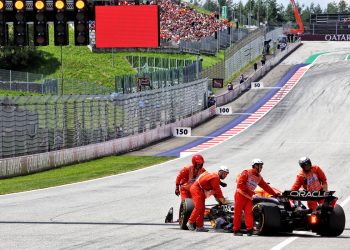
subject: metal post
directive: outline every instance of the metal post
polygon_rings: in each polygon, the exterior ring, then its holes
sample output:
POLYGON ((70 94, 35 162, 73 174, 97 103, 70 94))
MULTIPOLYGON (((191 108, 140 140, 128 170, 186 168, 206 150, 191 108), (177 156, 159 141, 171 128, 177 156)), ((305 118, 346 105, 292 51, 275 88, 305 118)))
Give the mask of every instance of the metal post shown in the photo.
POLYGON ((138 72, 140 72, 141 68, 141 58, 139 54, 139 59, 138 72))
MULTIPOLYGON (((230 35, 229 33, 230 37, 229 36, 230 39, 230 47, 232 43, 232 38, 233 30, 230 26, 230 35)), ((230 9, 231 7, 231 21, 233 21, 234 23, 233 16, 234 10, 231 6, 230 9)))
POLYGON ((338 34, 338 21, 336 21, 336 34, 338 34))
MULTIPOLYGON (((219 27, 217 30, 217 53, 219 53, 219 27)), ((218 22, 220 19, 220 3, 218 3, 218 22)))
POLYGON ((249 28, 251 25, 251 0, 249 3, 249 10, 248 23, 249 28))
POLYGON ((260 0, 258 0, 258 6, 257 15, 257 19, 258 25, 256 25, 260 28, 259 14, 260 2, 260 0))
POLYGON ((63 87, 64 89, 64 78, 63 80, 64 75, 63 68, 63 56, 62 47, 63 47, 61 44, 60 48, 60 52, 61 66, 61 93, 62 97, 64 93, 63 87))
POLYGON ((266 24, 268 28, 268 18, 269 16, 268 11, 269 9, 267 4, 266 17, 266 24))
POLYGON ((196 55, 196 80, 199 79, 199 55, 196 55))
POLYGON ((112 48, 112 67, 114 67, 114 48, 112 48))

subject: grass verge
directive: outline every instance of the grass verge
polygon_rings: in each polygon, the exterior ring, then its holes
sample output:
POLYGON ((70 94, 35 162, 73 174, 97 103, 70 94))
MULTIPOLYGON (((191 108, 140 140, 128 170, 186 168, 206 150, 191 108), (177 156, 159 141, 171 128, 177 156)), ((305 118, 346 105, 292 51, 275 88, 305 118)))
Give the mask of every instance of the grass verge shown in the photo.
POLYGON ((0 89, 0 96, 42 96, 42 94, 33 92, 29 92, 19 91, 10 90, 0 89))
POLYGON ((6 194, 24 191, 39 189, 84 181, 117 174, 128 172, 164 162, 176 158, 174 157, 164 157, 142 156, 109 156, 111 157, 106 157, 92 161, 72 165, 56 169, 46 171, 25 176, 22 176, 5 179, 0 180, 0 194, 6 194))
MULTIPOLYGON (((114 87, 115 76, 126 75, 133 75, 137 73, 126 59, 126 56, 156 57, 176 59, 186 59, 195 60, 197 56, 190 54, 172 54, 162 53, 140 52, 117 52, 117 50, 113 53, 109 52, 99 53, 92 53, 87 46, 74 46, 74 32, 71 28, 69 31, 70 41, 70 45, 66 46, 62 46, 62 52, 63 72, 64 78, 70 80, 77 79, 88 82, 95 83, 105 86, 114 87)), ((44 74, 46 78, 59 78, 62 76, 61 61, 61 47, 57 46, 54 46, 54 41, 53 26, 51 25, 49 29, 50 35, 50 45, 48 46, 37 47, 37 49, 41 54, 42 61, 39 63, 31 65, 27 68, 22 69, 21 71, 27 71, 33 73, 37 73, 44 74)), ((223 59, 223 54, 218 56, 203 56, 203 67, 206 68, 214 64, 223 59)))

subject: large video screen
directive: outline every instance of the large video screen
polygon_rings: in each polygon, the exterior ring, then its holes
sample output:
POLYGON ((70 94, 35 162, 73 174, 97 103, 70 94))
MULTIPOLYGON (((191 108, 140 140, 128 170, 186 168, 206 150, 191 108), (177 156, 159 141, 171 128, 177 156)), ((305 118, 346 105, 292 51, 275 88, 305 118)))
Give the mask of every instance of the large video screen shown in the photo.
POLYGON ((159 46, 159 12, 158 5, 132 5, 128 6, 95 6, 96 36, 96 48, 153 48, 159 46))

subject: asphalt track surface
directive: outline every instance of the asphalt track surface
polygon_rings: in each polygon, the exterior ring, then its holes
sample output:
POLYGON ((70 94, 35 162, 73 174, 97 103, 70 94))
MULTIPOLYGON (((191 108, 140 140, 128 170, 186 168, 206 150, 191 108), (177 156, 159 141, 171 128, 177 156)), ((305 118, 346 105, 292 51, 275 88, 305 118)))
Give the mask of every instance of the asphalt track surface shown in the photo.
MULTIPOLYGON (((176 224, 164 224, 164 219, 169 207, 174 206, 175 214, 180 200, 174 194, 174 180, 178 170, 190 161, 190 157, 185 157, 159 165, 133 172, 86 182, 41 190, 0 196, 0 249, 283 249, 350 249, 350 224, 348 219, 343 235, 336 238, 322 238, 311 233, 295 232, 291 234, 272 237, 252 236, 235 237, 228 233, 218 233, 213 231, 206 233, 198 233, 180 230, 176 224)), ((250 160, 257 157, 262 158, 265 163, 262 174, 265 180, 282 190, 290 188, 298 171, 297 160, 302 156, 306 155, 323 168, 328 178, 330 190, 335 190, 340 202, 344 207, 346 217, 350 219, 350 167, 350 128, 350 62, 344 60, 346 52, 338 54, 331 54, 320 57, 289 94, 271 111, 246 131, 219 145, 202 153, 206 160, 205 167, 209 170, 214 170, 222 164, 230 168, 231 173, 227 179, 228 187, 223 190, 226 197, 233 198, 235 174, 248 167, 250 160)), ((290 63, 302 63, 306 52, 315 48, 315 43, 303 45, 292 57, 290 63)), ((335 44, 319 44, 317 48, 328 50, 335 44)))

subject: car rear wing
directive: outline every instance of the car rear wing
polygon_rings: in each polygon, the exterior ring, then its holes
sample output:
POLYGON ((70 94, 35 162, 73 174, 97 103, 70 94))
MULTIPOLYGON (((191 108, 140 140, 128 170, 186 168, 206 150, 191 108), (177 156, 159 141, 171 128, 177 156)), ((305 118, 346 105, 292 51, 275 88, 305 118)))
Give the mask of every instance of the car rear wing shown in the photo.
POLYGON ((336 198, 332 195, 336 192, 334 191, 309 191, 303 190, 293 191, 287 190, 282 193, 282 197, 294 200, 300 200, 304 201, 317 200, 331 198, 336 198))

